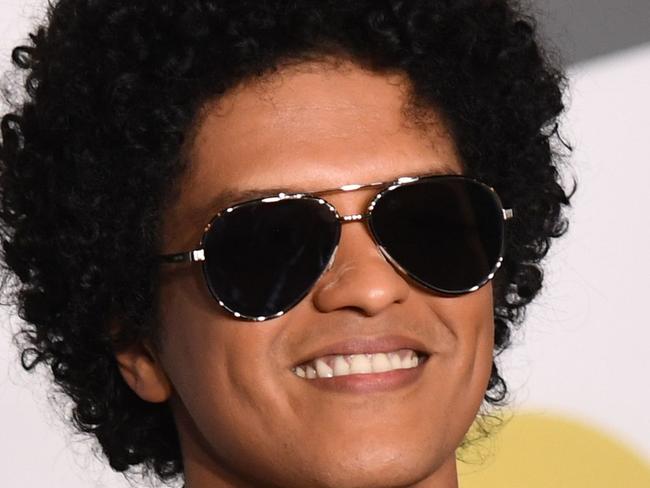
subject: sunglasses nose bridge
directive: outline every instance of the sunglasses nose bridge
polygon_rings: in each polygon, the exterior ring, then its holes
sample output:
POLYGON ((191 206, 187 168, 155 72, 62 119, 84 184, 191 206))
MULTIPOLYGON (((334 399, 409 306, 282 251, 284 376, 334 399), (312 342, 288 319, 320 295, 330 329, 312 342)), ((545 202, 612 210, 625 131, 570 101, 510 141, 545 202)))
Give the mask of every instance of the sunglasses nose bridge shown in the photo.
MULTIPOLYGON (((364 213, 343 215, 337 215, 337 219, 342 225, 347 223, 358 222, 364 222, 368 232, 377 249, 378 254, 383 258, 390 262, 385 251, 379 244, 371 226, 369 219, 371 215, 371 210, 364 213)), ((338 243, 327 267, 327 271, 333 266, 334 258, 339 247, 338 243)))
POLYGON ((370 215, 369 213, 365 213, 361 214, 352 214, 348 215, 340 216, 337 217, 340 223, 346 223, 366 220, 370 215))

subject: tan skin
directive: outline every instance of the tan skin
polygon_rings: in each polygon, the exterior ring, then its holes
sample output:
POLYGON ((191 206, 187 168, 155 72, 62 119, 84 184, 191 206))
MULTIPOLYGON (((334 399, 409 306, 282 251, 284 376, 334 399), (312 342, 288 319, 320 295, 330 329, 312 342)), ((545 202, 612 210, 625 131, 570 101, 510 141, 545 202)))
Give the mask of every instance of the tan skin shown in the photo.
MULTIPOLYGON (((117 354, 123 376, 139 397, 152 402, 170 402, 180 436, 187 488, 208 488, 262 486, 295 487, 398 487, 457 488, 455 452, 480 407, 491 370, 493 342, 493 308, 491 284, 463 296, 447 297, 429 293, 398 272, 382 257, 363 222, 344 224, 336 260, 303 301, 282 317, 258 324, 240 321, 220 308, 206 288, 199 265, 175 265, 164 270, 160 294, 161 346, 138 345, 117 354), (334 392, 315 388, 291 371, 297 360, 331 343, 349 339, 374 338, 396 334, 422 342, 430 356, 416 382, 401 387, 372 393, 334 392)), ((463 172, 453 141, 439 117, 432 111, 427 126, 410 123, 403 109, 408 91, 403 77, 369 72, 347 62, 338 67, 316 62, 286 68, 265 80, 248 81, 206 107, 190 147, 191 167, 183 177, 179 197, 164 215, 164 253, 194 249, 201 238, 203 227, 217 210, 211 203, 222 191, 283 187, 307 191, 428 173, 463 172)), ((327 196, 341 215, 362 213, 377 189, 327 196)))

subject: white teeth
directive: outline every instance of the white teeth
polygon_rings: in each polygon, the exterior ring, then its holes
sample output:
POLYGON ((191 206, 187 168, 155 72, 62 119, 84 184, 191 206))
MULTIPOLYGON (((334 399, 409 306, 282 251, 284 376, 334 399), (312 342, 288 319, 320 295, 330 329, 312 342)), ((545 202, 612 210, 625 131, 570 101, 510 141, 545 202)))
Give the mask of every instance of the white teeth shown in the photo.
POLYGON ((334 373, 331 367, 322 359, 317 359, 315 362, 316 371, 319 378, 330 378, 334 376, 334 373))
POLYGON ((371 362, 368 357, 364 354, 357 354, 351 356, 350 363, 350 374, 366 374, 372 372, 372 366, 371 362))
POLYGON ((418 354, 413 353, 411 357, 411 367, 417 367, 419 364, 419 359, 417 355, 418 354))
POLYGON ((404 369, 412 367, 412 358, 417 356, 411 351, 410 350, 407 354, 403 355, 400 356, 401 359, 402 369, 404 369))
POLYGON ((399 354, 395 352, 392 352, 388 354, 388 359, 390 362, 392 370, 393 369, 401 369, 402 367, 402 363, 399 354))
POLYGON ((306 377, 309 379, 313 379, 317 377, 317 375, 316 371, 312 366, 308 365, 306 368, 306 377))
POLYGON ((372 369, 374 373, 379 373, 389 371, 392 369, 390 361, 385 353, 381 353, 377 354, 372 354, 372 369))
POLYGON ((348 363, 343 356, 337 355, 334 360, 334 376, 342 376, 350 374, 350 368, 348 363))
POLYGON ((302 378, 312 379, 319 378, 329 378, 354 374, 382 373, 400 369, 409 369, 417 367, 423 362, 415 351, 406 349, 385 353, 364 353, 348 355, 334 355, 322 357, 293 368, 293 373, 302 378))

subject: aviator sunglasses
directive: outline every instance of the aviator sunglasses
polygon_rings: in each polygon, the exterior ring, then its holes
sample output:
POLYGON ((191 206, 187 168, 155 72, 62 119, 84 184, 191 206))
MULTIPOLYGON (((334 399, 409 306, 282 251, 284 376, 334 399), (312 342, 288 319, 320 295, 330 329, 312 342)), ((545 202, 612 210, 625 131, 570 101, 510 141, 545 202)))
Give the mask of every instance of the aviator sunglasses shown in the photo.
POLYGON ((301 301, 333 263, 340 238, 342 225, 349 222, 364 221, 383 256, 399 271, 427 289, 441 294, 454 295, 475 291, 493 278, 503 259, 504 245, 504 222, 513 216, 513 209, 504 209, 497 194, 490 186, 470 177, 458 175, 429 175, 417 177, 402 177, 389 182, 347 185, 339 188, 308 193, 281 194, 237 203, 218 212, 206 226, 199 246, 195 250, 161 256, 162 261, 168 263, 201 262, 207 287, 219 305, 239 319, 262 321, 281 316, 301 301), (339 215, 335 207, 322 197, 328 194, 360 190, 374 187, 383 188, 372 200, 363 214, 339 215))

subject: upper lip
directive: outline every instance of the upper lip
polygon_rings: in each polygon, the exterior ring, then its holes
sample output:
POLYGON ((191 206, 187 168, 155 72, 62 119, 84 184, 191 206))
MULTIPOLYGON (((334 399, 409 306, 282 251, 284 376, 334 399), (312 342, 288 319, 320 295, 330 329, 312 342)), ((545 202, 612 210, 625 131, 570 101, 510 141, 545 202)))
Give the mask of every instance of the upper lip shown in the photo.
POLYGON ((346 355, 355 354, 388 352, 403 349, 409 349, 429 355, 430 351, 422 342, 416 339, 404 336, 396 335, 383 335, 385 336, 367 337, 355 337, 333 343, 317 349, 307 354, 300 360, 296 364, 296 366, 313 360, 320 357, 332 355, 346 355))

